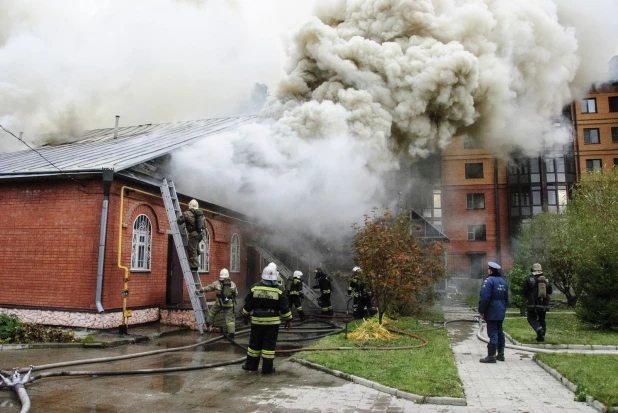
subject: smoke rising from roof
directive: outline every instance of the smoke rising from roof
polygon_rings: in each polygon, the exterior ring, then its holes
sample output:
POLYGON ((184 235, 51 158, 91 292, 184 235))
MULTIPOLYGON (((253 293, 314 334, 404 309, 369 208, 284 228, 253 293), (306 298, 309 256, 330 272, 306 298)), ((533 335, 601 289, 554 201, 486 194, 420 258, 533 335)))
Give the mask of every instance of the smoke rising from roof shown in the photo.
MULTIPOLYGON (((41 133, 58 132, 72 133, 86 129, 114 127, 114 115, 120 115, 121 126, 239 115, 256 82, 274 85, 283 74, 285 51, 282 41, 310 14, 312 2, 292 3, 282 0, 193 0, 134 0, 129 2, 113 0, 64 0, 60 2, 33 0, 3 0, 0 4, 0 124, 14 132, 25 131, 25 139, 35 144, 45 144, 34 135, 41 133)), ((0 136, 0 151, 24 150, 24 146, 3 132, 0 136)))
POLYGON ((597 14, 581 11, 573 1, 527 0, 354 0, 319 2, 315 14, 298 32, 291 47, 287 73, 261 113, 270 122, 248 126, 230 135, 201 143, 193 153, 214 153, 217 160, 206 166, 218 178, 202 183, 223 204, 238 205, 272 225, 290 226, 317 237, 346 234, 350 220, 358 221, 375 205, 392 205, 394 194, 385 192, 382 176, 415 157, 425 157, 447 146, 455 135, 467 134, 504 158, 517 148, 533 155, 546 145, 568 139, 570 134, 553 126, 564 105, 579 97, 603 69, 614 48, 585 29, 593 23, 604 38, 616 40, 616 6, 605 0, 586 2, 597 14), (214 171, 227 168, 223 174, 214 171))

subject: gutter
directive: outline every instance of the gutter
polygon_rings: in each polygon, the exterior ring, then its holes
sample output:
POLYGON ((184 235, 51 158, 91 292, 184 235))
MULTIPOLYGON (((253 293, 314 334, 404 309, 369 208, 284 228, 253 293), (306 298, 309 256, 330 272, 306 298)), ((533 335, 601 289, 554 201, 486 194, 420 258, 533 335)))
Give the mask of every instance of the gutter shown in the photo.
POLYGON ((110 168, 103 168, 102 170, 104 199, 103 197, 100 231, 99 249, 97 271, 96 294, 95 303, 99 313, 104 311, 102 304, 102 289, 103 285, 104 263, 106 241, 107 223, 109 207, 109 200, 111 185, 112 184, 114 171, 110 168))

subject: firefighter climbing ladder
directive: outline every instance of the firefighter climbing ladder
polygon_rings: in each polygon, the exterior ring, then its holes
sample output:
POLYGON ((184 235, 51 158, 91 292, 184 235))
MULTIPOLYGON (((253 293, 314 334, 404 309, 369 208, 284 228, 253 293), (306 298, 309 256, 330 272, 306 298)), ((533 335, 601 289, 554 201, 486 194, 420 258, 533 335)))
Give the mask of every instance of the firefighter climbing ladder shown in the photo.
POLYGON ((180 230, 177 219, 182 213, 180 207, 175 188, 173 182, 164 178, 160 187, 164 203, 178 256, 184 278, 195 315, 197 326, 200 332, 203 333, 206 323, 206 318, 208 310, 208 305, 203 294, 196 294, 195 291, 202 288, 201 280, 197 271, 192 272, 189 265, 184 245, 187 239, 186 229, 180 230))
MULTIPOLYGON (((259 246, 255 246, 256 249, 264 259, 270 262, 274 262, 277 266, 277 269, 283 277, 287 279, 291 279, 294 273, 282 263, 267 250, 259 246)), ((308 285, 303 282, 303 293, 305 298, 306 298, 314 304, 319 307, 318 302, 318 294, 313 291, 308 285)))

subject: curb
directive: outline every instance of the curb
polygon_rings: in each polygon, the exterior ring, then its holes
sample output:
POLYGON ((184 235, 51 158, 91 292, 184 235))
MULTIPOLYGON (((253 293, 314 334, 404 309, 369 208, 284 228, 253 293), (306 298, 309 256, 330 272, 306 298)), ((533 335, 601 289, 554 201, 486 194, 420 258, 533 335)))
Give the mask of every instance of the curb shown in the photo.
POLYGON ((566 349, 579 350, 603 351, 607 350, 612 351, 618 350, 618 346, 604 345, 593 345, 571 344, 523 344, 519 342, 512 338, 509 334, 505 332, 505 336, 515 345, 541 349, 556 350, 566 349))
MULTIPOLYGON (((576 394, 578 387, 574 383, 570 382, 567 378, 563 376, 556 370, 541 361, 537 359, 536 354, 533 358, 534 362, 542 368, 552 376, 564 385, 571 391, 576 394)), ((600 412, 618 412, 618 407, 608 407, 599 401, 595 399, 591 396, 586 396, 586 403, 592 407, 596 410, 600 412)))
POLYGON ((363 378, 339 371, 331 369, 321 365, 294 357, 288 358, 288 360, 316 370, 321 371, 354 383, 404 399, 420 404, 450 405, 457 406, 467 406, 466 400, 462 398, 442 397, 436 397, 422 396, 400 390, 377 383, 363 378))

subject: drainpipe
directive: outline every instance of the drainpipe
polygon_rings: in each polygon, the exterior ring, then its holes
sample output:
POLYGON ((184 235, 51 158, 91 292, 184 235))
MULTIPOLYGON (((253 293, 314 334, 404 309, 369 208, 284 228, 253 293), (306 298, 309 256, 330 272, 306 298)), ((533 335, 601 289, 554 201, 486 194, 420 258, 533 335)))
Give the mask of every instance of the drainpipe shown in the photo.
POLYGON ((104 196, 102 206, 102 210, 100 232, 99 250, 98 259, 97 272, 96 295, 95 304, 96 302, 97 311, 100 313, 104 311, 102 304, 102 292, 103 282, 104 262, 106 241, 107 223, 109 204, 109 196, 114 172, 112 168, 102 168, 103 186, 103 190, 104 196))
POLYGON ((495 202, 496 234, 496 248, 497 262, 500 263, 501 261, 501 235, 500 206, 499 197, 498 174, 498 159, 494 157, 494 194, 495 202))
POLYGON ((580 153, 579 148, 578 129, 577 114, 575 102, 572 102, 571 105, 572 129, 572 136, 574 140, 575 162, 575 166, 576 180, 577 182, 581 178, 582 172, 581 174, 580 153))

